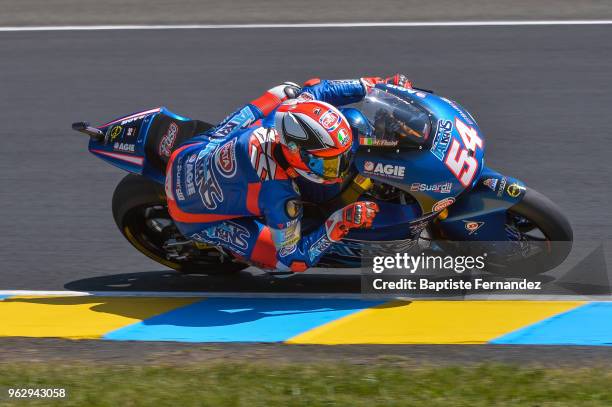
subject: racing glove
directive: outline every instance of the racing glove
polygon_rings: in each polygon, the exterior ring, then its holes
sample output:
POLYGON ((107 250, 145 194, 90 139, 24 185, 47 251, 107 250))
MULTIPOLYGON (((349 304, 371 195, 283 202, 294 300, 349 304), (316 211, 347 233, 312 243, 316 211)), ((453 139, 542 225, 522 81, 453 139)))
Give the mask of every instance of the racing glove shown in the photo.
POLYGON ((366 93, 368 89, 372 88, 377 84, 382 83, 384 82, 382 78, 380 77, 363 77, 359 79, 362 85, 366 91, 366 93))
POLYGON ((362 201, 353 203, 333 213, 325 222, 326 232, 328 239, 334 242, 340 241, 352 228, 370 228, 376 215, 379 211, 379 207, 376 203, 369 201, 362 201))
POLYGON ((392 76, 386 78, 384 82, 388 84, 390 84, 398 86, 405 88, 412 88, 412 82, 404 75, 399 73, 392 76))
POLYGON ((384 79, 380 77, 364 77, 360 78, 360 81, 367 92, 368 89, 373 87, 377 84, 382 83, 390 84, 406 88, 412 88, 412 82, 404 75, 399 73, 384 79))

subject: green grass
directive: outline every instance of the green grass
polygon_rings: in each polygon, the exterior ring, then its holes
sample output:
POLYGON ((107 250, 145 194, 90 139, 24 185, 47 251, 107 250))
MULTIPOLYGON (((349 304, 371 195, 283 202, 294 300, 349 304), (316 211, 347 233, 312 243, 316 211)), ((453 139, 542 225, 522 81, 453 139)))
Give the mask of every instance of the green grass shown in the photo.
POLYGON ((559 370, 514 367, 503 365, 484 365, 475 367, 405 368, 395 366, 327 365, 276 365, 227 363, 190 365, 183 367, 90 365, 64 366, 21 364, 0 364, 0 405, 22 405, 127 406, 149 405, 194 406, 368 406, 602 406, 612 406, 612 371, 599 369, 559 370), (69 396, 63 400, 11 401, 7 396, 8 387, 31 388, 66 388, 69 396))

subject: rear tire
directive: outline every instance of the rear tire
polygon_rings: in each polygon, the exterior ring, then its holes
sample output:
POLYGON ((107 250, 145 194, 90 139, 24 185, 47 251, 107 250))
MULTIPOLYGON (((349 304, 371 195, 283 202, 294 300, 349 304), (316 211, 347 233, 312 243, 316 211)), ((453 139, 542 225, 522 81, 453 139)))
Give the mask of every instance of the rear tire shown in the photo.
POLYGON ((197 250, 202 253, 198 258, 182 261, 169 259, 163 245, 167 234, 166 229, 178 232, 167 212, 167 205, 165 193, 163 186, 142 176, 130 174, 122 179, 115 189, 112 201, 112 207, 113 217, 117 226, 125 238, 139 251, 148 257, 157 262, 185 274, 220 274, 237 272, 247 267, 245 264, 233 262, 226 255, 225 257, 215 248, 197 250), (157 233, 147 226, 147 211, 156 210, 162 218, 166 218, 168 225, 157 233))

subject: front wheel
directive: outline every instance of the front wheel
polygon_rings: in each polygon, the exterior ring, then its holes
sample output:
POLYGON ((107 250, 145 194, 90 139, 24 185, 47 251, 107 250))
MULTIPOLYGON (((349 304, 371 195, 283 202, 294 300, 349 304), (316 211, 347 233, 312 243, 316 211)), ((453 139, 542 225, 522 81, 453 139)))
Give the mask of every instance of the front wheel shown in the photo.
POLYGON ((211 246, 194 242, 184 238, 174 223, 168 212, 164 189, 161 185, 142 176, 130 174, 123 178, 117 186, 113 195, 112 206, 113 216, 118 228, 126 239, 139 251, 148 257, 159 263, 183 273, 189 273, 218 274, 236 272, 246 268, 246 264, 233 262, 230 256, 211 246))
POLYGON ((511 277, 529 276, 543 273, 553 269, 561 264, 568 256, 572 248, 573 234, 569 221, 557 205, 544 195, 528 187, 522 200, 507 210, 505 223, 503 227, 508 240, 503 242, 480 242, 474 241, 467 243, 446 241, 442 236, 434 232, 441 248, 450 254, 463 255, 467 254, 480 255, 487 252, 487 258, 485 271, 500 275, 511 277))
POLYGON ((523 200, 508 209, 505 229, 510 241, 507 246, 513 245, 517 249, 513 254, 508 254, 506 260, 497 264, 493 263, 489 265, 489 271, 510 276, 522 276, 540 274, 559 266, 568 256, 572 248, 573 232, 570 223, 559 207, 547 197, 535 190, 527 188, 523 200))

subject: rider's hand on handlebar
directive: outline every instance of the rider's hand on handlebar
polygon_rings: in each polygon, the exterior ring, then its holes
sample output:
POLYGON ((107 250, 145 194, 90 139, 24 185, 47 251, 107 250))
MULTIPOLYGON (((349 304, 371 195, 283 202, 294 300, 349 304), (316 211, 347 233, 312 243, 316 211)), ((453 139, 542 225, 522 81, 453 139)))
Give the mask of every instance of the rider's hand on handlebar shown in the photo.
POLYGON ((362 77, 360 80, 363 86, 367 89, 373 87, 377 84, 382 83, 390 84, 406 88, 412 88, 412 82, 404 75, 399 73, 384 79, 380 77, 362 77))
POLYGON ((329 217, 325 223, 328 238, 333 241, 339 241, 353 228, 370 228, 376 215, 379 211, 379 207, 376 203, 369 201, 362 201, 353 203, 335 212, 329 217))
POLYGON ((401 74, 398 73, 385 79, 384 83, 391 84, 405 88, 412 88, 412 83, 405 75, 401 74))

